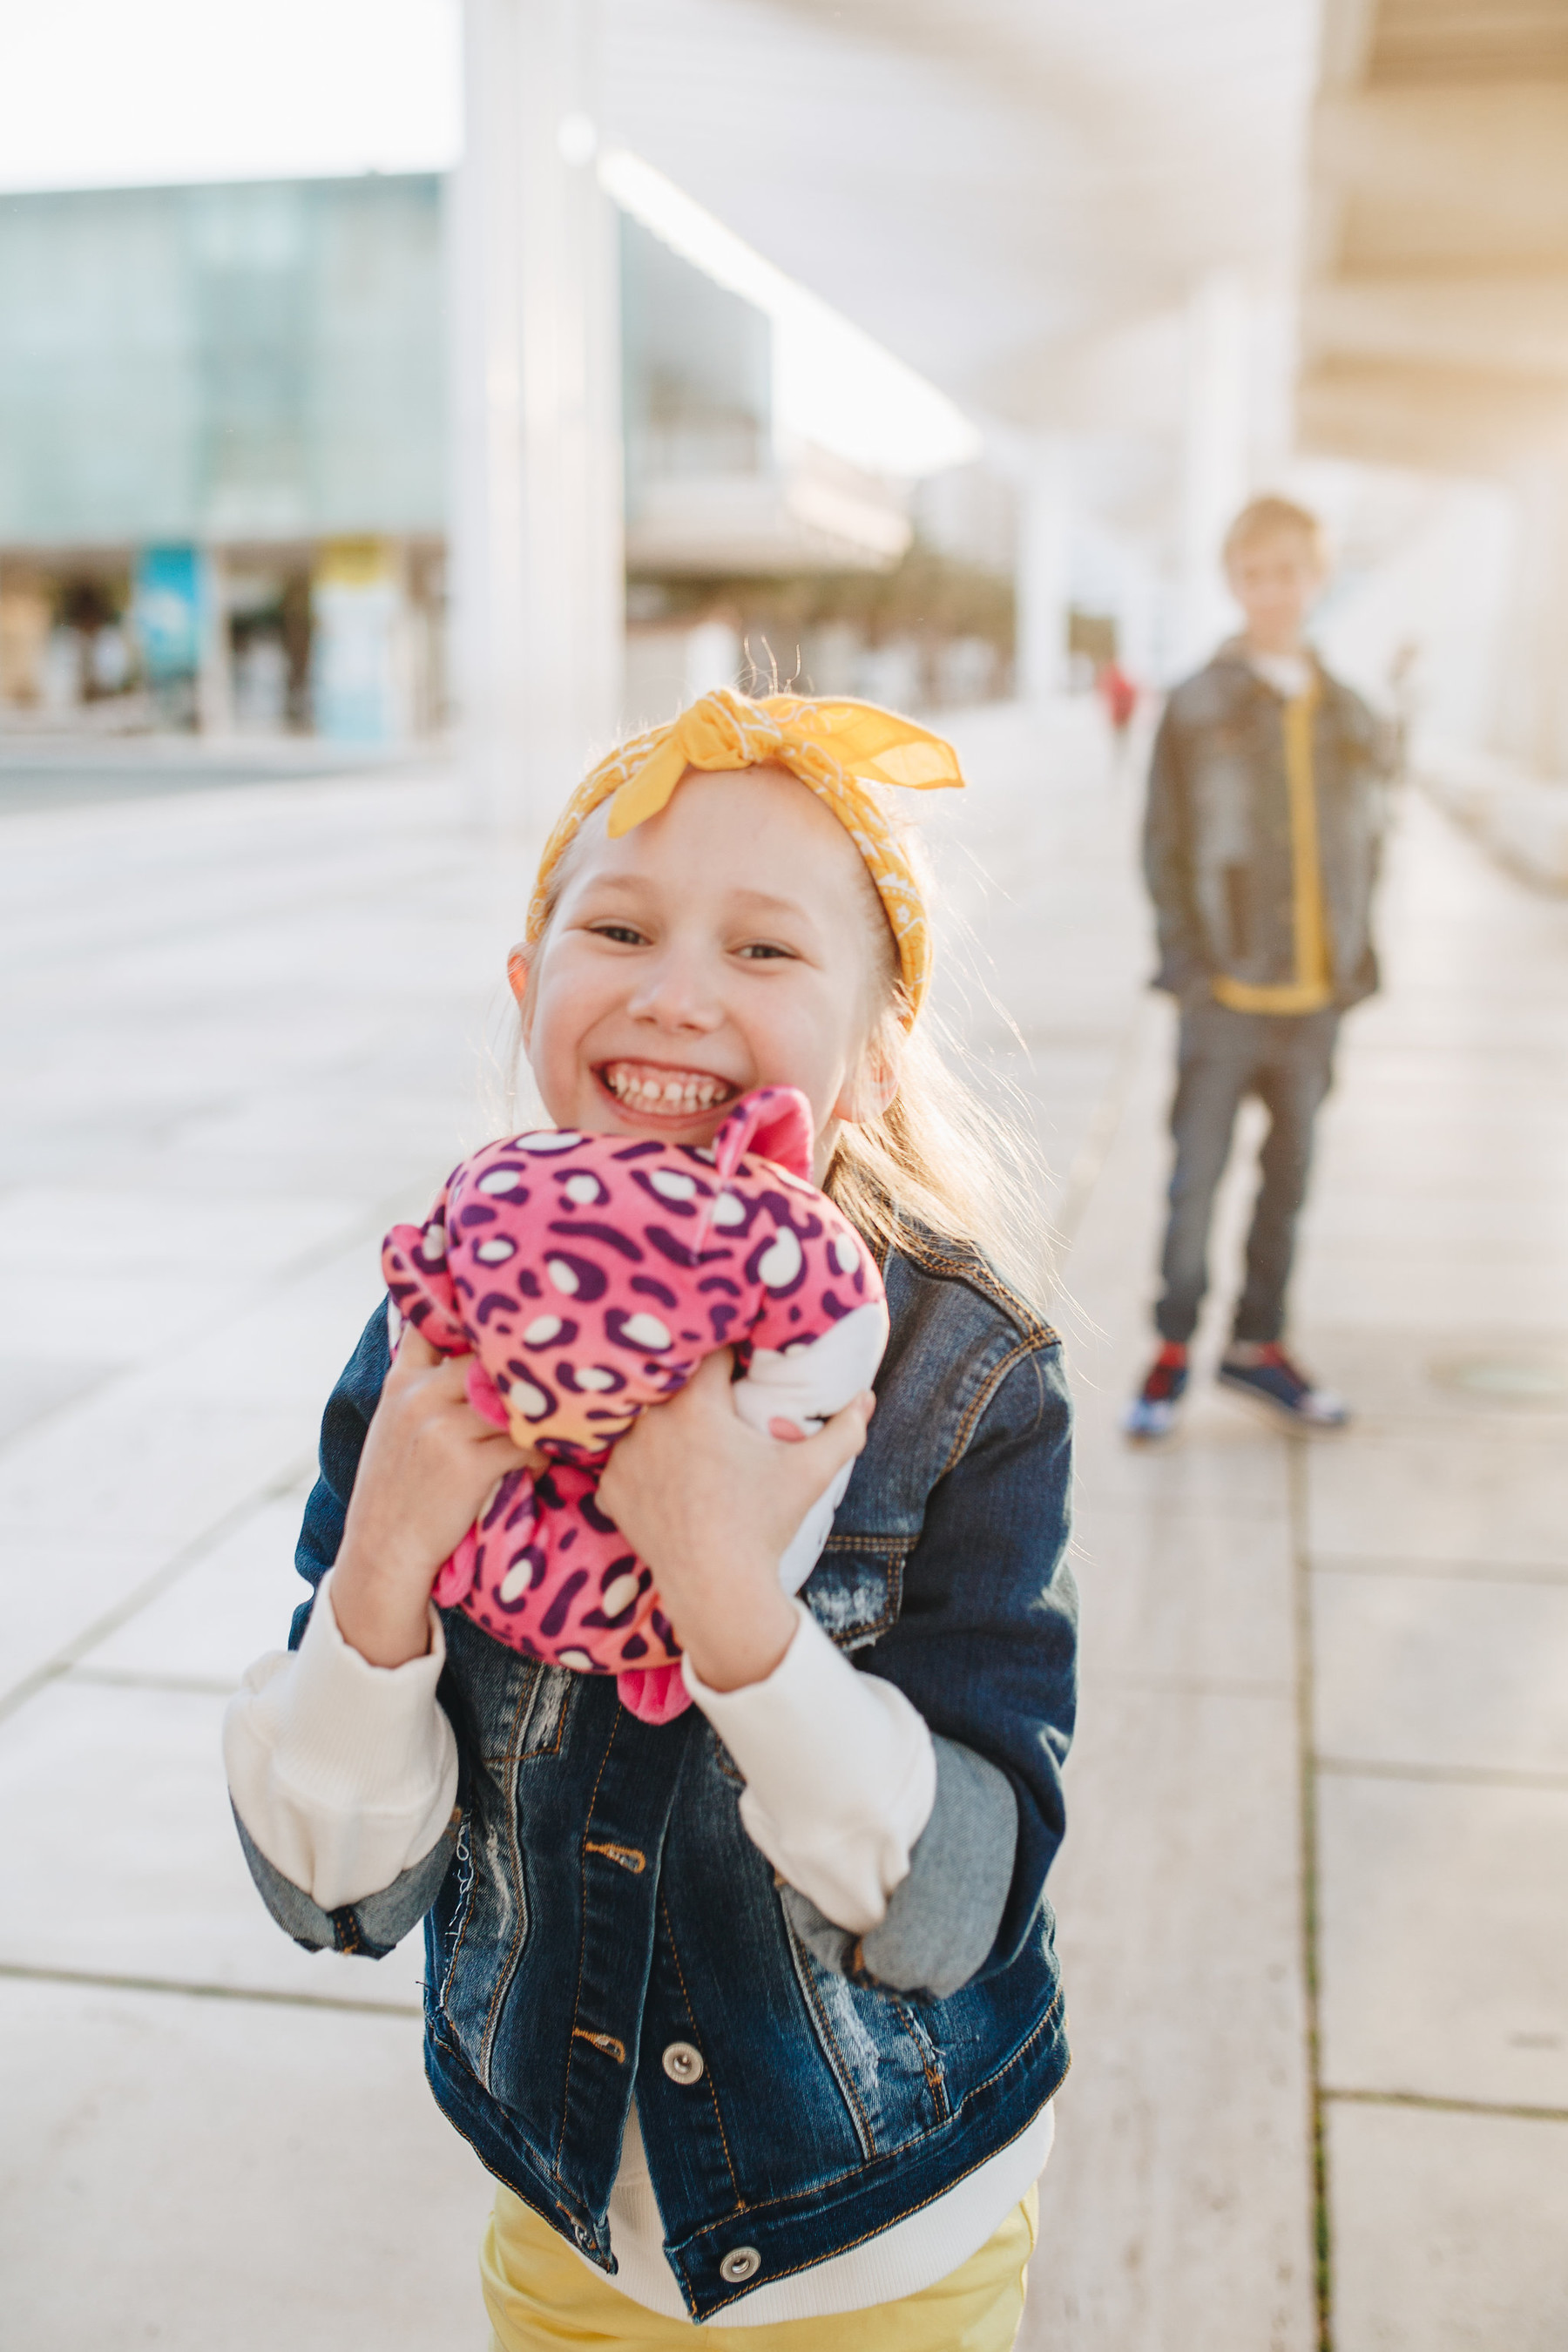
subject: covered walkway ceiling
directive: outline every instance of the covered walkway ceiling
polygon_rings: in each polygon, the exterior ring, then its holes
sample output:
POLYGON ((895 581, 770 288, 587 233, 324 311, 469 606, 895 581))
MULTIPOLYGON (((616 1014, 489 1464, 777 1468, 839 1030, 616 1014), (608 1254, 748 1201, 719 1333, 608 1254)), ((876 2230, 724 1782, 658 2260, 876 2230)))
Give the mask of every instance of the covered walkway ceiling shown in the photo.
POLYGON ((1318 449, 1369 460, 1486 471, 1536 450, 1568 448, 1568 0, 1327 0, 1322 85, 1315 112, 1300 415, 1304 440, 1318 449))
POLYGON ((845 310, 902 357, 971 407, 1026 429, 1131 423, 1105 404, 1175 413, 1181 383, 1107 383, 1087 363, 1095 351, 1178 309, 1203 274, 1226 266, 1282 285, 1294 268, 1306 120, 1316 66, 1316 0, 603 0, 600 62, 605 132, 638 152, 786 270, 845 310))

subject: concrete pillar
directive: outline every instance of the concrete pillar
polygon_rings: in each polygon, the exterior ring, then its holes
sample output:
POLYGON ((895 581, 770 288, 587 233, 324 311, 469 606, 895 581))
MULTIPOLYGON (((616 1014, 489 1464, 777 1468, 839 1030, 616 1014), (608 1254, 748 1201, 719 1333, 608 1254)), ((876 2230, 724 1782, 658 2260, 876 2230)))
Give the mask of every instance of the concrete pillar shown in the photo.
POLYGON ((480 810, 510 833, 536 835, 617 724, 624 625, 619 414, 618 290, 612 208, 599 188, 595 165, 593 31, 590 0, 464 0, 466 149, 453 185, 449 230, 454 388, 453 676, 472 783, 480 810))
POLYGON ((1016 673, 1017 697, 1027 704, 1044 704, 1064 692, 1067 683, 1072 515, 1071 447, 1065 436, 1043 436, 1013 454, 1011 468, 1020 490, 1016 575, 1016 673))
POLYGON ((1186 323, 1176 612, 1173 640, 1177 677, 1202 663, 1236 623, 1235 610, 1225 588, 1219 553, 1226 529, 1247 497, 1250 483, 1251 372, 1249 302, 1244 281, 1235 272, 1213 271, 1197 284, 1189 299, 1186 323))
POLYGON ((1568 457, 1547 453, 1517 468, 1513 477, 1517 524, 1509 620, 1502 653, 1498 746, 1547 778, 1568 778, 1568 457))

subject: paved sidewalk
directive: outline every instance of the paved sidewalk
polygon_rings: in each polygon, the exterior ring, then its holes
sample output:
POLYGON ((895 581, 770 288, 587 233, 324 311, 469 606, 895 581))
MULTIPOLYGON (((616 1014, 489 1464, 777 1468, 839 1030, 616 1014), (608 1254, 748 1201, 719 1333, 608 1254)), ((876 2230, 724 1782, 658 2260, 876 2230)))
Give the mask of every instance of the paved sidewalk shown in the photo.
MULTIPOLYGON (((1143 992, 1145 923, 1130 856, 1136 784, 1110 772, 1093 712, 1078 709, 1031 733, 1014 713, 977 713, 961 727, 975 789, 931 816, 960 939, 942 991, 954 1025, 1033 1105, 1067 1241, 1064 1318, 1080 1414, 1086 1705, 1058 1897, 1076 2035, 1023 2341, 1028 2352, 1303 2352, 1320 2341, 1314 2221, 1322 2204, 1338 2352, 1556 2352, 1568 2336, 1568 1734, 1559 1696, 1568 1674, 1568 908, 1500 877, 1426 806, 1408 809, 1390 894, 1391 991, 1354 1021, 1328 1129, 1299 1300, 1302 1351, 1363 1408, 1350 1437, 1302 1449, 1205 1391, 1181 1447, 1130 1455, 1113 1423, 1140 1362, 1163 1171, 1168 1014, 1143 992)), ((299 1952, 261 1913, 232 1838, 216 1745, 224 1692, 288 1622, 292 1542, 322 1397, 375 1296, 378 1239, 493 1122, 479 1099, 524 880, 518 863, 471 837, 448 782, 411 780, 268 785, 0 820, 3 1255, 15 1314, 0 1355, 0 2263, 16 2352, 155 2343, 173 2352, 323 2352, 372 2335, 384 2352, 482 2345, 473 2256, 486 2179, 435 2112, 420 2078, 413 1943, 379 1968, 299 1952)), ((1231 1258, 1245 1202, 1233 1184, 1225 1216, 1231 1258)))

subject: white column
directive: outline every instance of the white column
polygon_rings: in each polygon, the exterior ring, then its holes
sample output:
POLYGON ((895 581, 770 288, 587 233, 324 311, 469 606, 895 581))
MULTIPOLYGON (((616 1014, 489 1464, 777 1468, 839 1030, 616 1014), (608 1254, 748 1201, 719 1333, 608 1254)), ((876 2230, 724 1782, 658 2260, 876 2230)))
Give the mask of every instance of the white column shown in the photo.
POLYGON ((617 722, 623 631, 617 270, 614 214, 595 177, 591 5, 586 0, 465 0, 465 154, 453 185, 449 246, 454 374, 453 675, 470 774, 480 809, 510 832, 537 835, 617 722))
POLYGON ((1568 666, 1563 657, 1568 642, 1568 461, 1555 456, 1539 456, 1515 467, 1511 481, 1518 518, 1507 626, 1503 638, 1497 745, 1548 778, 1568 777, 1568 666))
POLYGON ((1017 698, 1029 704, 1045 704, 1066 690, 1071 540, 1071 450, 1065 436, 1039 437, 1016 457, 1013 469, 1021 492, 1016 574, 1016 670, 1017 698))
POLYGON ((234 686, 232 651, 230 644, 226 554, 223 549, 213 547, 202 551, 198 557, 198 667, 196 688, 197 726, 201 734, 224 737, 234 730, 234 686))
POLYGON ((1246 285, 1235 272, 1215 271, 1198 282, 1187 307, 1176 626, 1173 633, 1177 676, 1202 663, 1237 621, 1224 585, 1220 551, 1225 531, 1248 493, 1250 470, 1251 386, 1250 314, 1246 285))

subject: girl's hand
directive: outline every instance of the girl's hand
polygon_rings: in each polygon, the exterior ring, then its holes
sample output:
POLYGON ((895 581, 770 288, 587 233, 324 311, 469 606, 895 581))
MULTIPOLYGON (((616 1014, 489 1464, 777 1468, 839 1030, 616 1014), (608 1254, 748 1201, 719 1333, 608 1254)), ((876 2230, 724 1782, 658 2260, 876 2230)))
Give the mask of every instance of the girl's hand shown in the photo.
POLYGON ((500 1479, 514 1469, 538 1467, 541 1456, 521 1451, 468 1405, 464 1391, 469 1360, 444 1358, 411 1326, 405 1329, 371 1422, 351 1497, 332 1583, 332 1606, 342 1637, 374 1666, 395 1667, 426 1654, 429 1646, 428 1600, 438 1569, 455 1549, 500 1479))
POLYGON ((796 1628, 795 1608, 778 1585, 778 1561, 813 1504, 863 1446, 875 1399, 868 1390, 810 1437, 790 1444, 758 1433, 742 1420, 732 1402, 731 1350, 722 1349, 703 1361, 683 1391, 643 1414, 612 1451, 600 1481, 600 1500, 636 1551, 651 1567, 663 1606, 696 1672, 712 1689, 728 1690, 765 1678, 782 1660, 796 1628))

